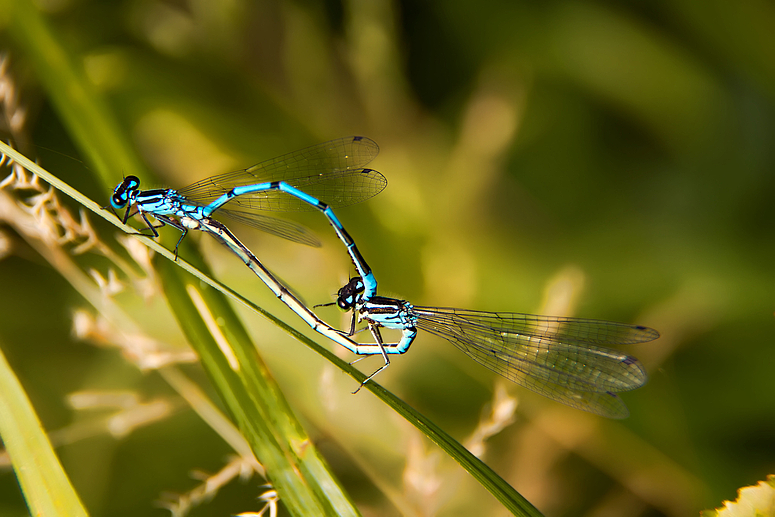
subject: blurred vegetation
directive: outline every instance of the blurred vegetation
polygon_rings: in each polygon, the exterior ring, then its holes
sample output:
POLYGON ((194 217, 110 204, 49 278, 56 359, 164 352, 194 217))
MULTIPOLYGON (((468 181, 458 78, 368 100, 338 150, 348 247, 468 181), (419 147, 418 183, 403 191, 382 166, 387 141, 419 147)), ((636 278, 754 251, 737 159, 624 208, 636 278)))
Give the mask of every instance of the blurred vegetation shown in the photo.
MULTIPOLYGON (((630 350, 647 366, 650 383, 625 397, 632 415, 623 422, 608 421, 566 408, 512 386, 504 386, 518 401, 514 423, 485 443, 483 459, 546 515, 696 515, 775 471, 775 395, 772 384, 775 289, 772 197, 775 192, 775 7, 763 1, 581 2, 385 2, 245 1, 203 2, 41 0, 37 4, 64 46, 66 58, 83 68, 149 171, 143 184, 183 186, 205 176, 246 166, 307 145, 351 134, 369 135, 383 148, 374 164, 390 181, 386 191, 366 204, 337 212, 380 280, 380 292, 420 304, 580 316, 639 323, 659 329, 663 337, 630 350)), ((90 310, 89 300, 10 224, 2 225, 0 345, 48 431, 57 431, 59 459, 92 514, 165 515, 154 503, 166 492, 187 493, 200 482, 187 477, 192 469, 216 473, 233 449, 153 372, 142 373, 117 351, 73 334, 74 321, 90 310), (119 438, 94 425, 95 413, 73 410, 66 395, 83 392, 129 393, 145 402, 166 401, 172 409, 159 421, 151 419, 119 438)), ((493 515, 504 510, 482 487, 370 394, 350 395, 355 383, 272 325, 243 310, 244 322, 295 411, 361 511, 368 515, 493 515)), ((131 165, 100 163, 93 149, 78 148, 78 137, 50 100, 52 85, 41 75, 4 0, 0 4, 0 40, 24 115, 21 128, 8 124, 19 149, 89 196, 106 204, 110 190, 131 165)), ((486 416, 500 380, 435 338, 423 335, 377 379, 464 443, 486 416)), ((288 217, 314 228, 325 247, 314 250, 240 227, 233 230, 310 304, 327 303, 353 270, 320 214, 294 213, 288 217)), ((204 254, 217 278, 313 337, 236 259, 207 236, 193 236, 181 255, 204 254)), ((149 337, 185 354, 186 344, 158 292, 146 298, 135 282, 115 297, 149 337)), ((232 482, 191 516, 258 510, 261 479, 232 482)), ((0 514, 24 514, 24 504, 12 470, 0 474, 0 514)), ((74 258, 85 272, 93 268, 107 278, 110 261, 88 254, 74 258)), ((113 228, 93 220, 100 238, 119 251, 113 228)), ((184 368, 212 396, 206 376, 194 365, 184 368)), ((329 321, 350 324, 333 309, 318 310, 329 321)), ((378 362, 367 358, 356 365, 369 373, 378 362)))

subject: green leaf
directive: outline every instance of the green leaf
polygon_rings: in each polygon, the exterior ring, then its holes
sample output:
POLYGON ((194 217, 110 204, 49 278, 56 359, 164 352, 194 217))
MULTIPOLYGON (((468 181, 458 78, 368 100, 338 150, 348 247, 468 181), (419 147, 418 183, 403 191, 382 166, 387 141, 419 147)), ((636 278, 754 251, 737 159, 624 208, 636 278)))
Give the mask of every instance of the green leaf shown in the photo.
POLYGON ((0 349, 0 435, 9 455, 18 480, 32 515, 37 515, 75 517, 88 515, 53 449, 32 405, 23 388, 0 349))

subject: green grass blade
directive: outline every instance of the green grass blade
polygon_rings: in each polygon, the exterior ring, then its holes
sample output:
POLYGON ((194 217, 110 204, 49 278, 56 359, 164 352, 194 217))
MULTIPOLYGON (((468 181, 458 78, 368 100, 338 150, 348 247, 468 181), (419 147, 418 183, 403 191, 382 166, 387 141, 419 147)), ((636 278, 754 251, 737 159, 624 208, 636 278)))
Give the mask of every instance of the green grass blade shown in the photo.
POLYGON ((164 261, 158 267, 168 300, 187 338, 197 352, 204 367, 235 422, 246 438, 286 503, 290 497, 294 502, 293 513, 299 515, 358 515, 357 510, 342 489, 297 419, 257 352, 241 322, 221 293, 208 288, 201 288, 200 283, 174 266, 174 262, 164 261))
POLYGON ((60 516, 71 516, 75 517, 88 515, 62 467, 26 393, 0 349, 0 436, 10 457, 18 480, 32 515, 60 516))

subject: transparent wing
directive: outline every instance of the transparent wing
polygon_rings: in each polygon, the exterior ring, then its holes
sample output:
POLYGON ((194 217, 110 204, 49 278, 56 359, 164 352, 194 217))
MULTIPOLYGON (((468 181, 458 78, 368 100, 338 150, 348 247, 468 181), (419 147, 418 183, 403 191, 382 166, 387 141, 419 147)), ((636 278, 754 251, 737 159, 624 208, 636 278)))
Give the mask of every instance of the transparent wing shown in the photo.
MULTIPOLYGON (((178 191, 183 196, 195 204, 206 205, 235 187, 281 180, 335 208, 358 203, 373 197, 385 188, 387 181, 379 172, 363 167, 376 157, 379 151, 378 145, 368 137, 355 137, 342 138, 296 151, 271 159, 248 168, 204 179, 178 191)), ((297 210, 313 210, 311 206, 295 197, 278 191, 263 191, 257 193, 238 196, 228 203, 221 213, 238 210, 243 218, 251 216, 245 215, 258 210, 286 211, 297 210)))
POLYGON ((623 418, 629 412, 614 392, 631 390, 644 384, 647 377, 643 367, 636 358, 605 346, 617 344, 630 344, 650 341, 660 336, 655 330, 645 327, 595 320, 540 316, 515 313, 495 313, 431 307, 414 307, 418 327, 448 340, 470 357, 491 370, 524 387, 570 406, 613 418, 623 418))
POLYGON ((313 247, 320 247, 321 243, 311 230, 302 225, 294 223, 284 220, 250 212, 243 212, 239 210, 222 210, 218 212, 227 215, 232 219, 246 225, 285 239, 313 247))

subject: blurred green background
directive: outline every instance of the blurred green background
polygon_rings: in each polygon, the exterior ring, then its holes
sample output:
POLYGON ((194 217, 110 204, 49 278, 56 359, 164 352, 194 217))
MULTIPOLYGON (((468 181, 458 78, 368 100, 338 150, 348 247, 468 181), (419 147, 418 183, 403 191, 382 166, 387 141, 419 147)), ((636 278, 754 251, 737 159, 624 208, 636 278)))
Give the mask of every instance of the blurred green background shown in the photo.
MULTIPOLYGON (((312 144, 352 134, 368 135, 382 146, 372 166, 388 177, 388 189, 369 203, 337 211, 379 279, 381 293, 428 305, 579 316, 649 325, 663 334, 659 341, 630 348, 651 374, 648 385, 625 396, 631 418, 617 423, 575 411, 511 385, 505 387, 519 402, 514 423, 488 442, 483 459, 547 515, 696 515, 775 471, 774 297, 775 89, 775 5, 763 1, 549 2, 496 1, 270 1, 42 0, 37 3, 68 54, 101 92, 149 171, 143 185, 183 186, 206 176, 243 167, 312 144)), ((496 515, 503 510, 486 491, 368 392, 352 396, 353 381, 265 321, 245 311, 245 320, 280 386, 365 515, 496 515)), ((145 400, 175 396, 157 375, 140 373, 114 350, 94 347, 72 335, 73 313, 88 306, 68 282, 6 225, 0 227, 12 249, 0 264, 0 345, 25 386, 47 430, 61 429, 89 419, 66 406, 65 395, 78 390, 129 390, 145 400)), ((165 515, 154 503, 165 492, 186 492, 196 485, 190 470, 218 471, 231 449, 188 409, 118 439, 102 434, 62 444, 58 451, 76 487, 93 515, 165 515)), ((475 428, 500 380, 437 338, 421 334, 408 354, 397 359, 377 380, 463 442, 475 428)), ((15 20, 0 14, 0 38, 26 114, 20 150, 92 198, 106 205, 110 191, 77 159, 84 156, 54 109, 18 33, 12 37, 15 20)), ((354 269, 319 213, 287 214, 314 229, 325 245, 314 250, 240 227, 233 229, 263 261, 311 304, 329 302, 354 269)), ((238 261, 206 236, 193 236, 185 253, 204 252, 219 279, 301 330, 303 326, 238 261)), ((130 287, 119 296, 150 337, 183 347, 182 337, 168 323, 161 300, 146 301, 130 287)), ((193 515, 221 515, 258 508, 259 479, 231 484, 193 515)), ((22 515, 26 511, 13 472, 0 473, 0 515, 22 515)), ((107 262, 84 255, 77 260, 107 276, 107 262)), ((95 221, 100 237, 117 249, 114 229, 95 221)), ((330 308, 318 313, 345 328, 350 321, 330 308)), ((357 363, 364 372, 374 371, 378 359, 357 363)), ((208 384, 193 366, 187 372, 208 384)))

